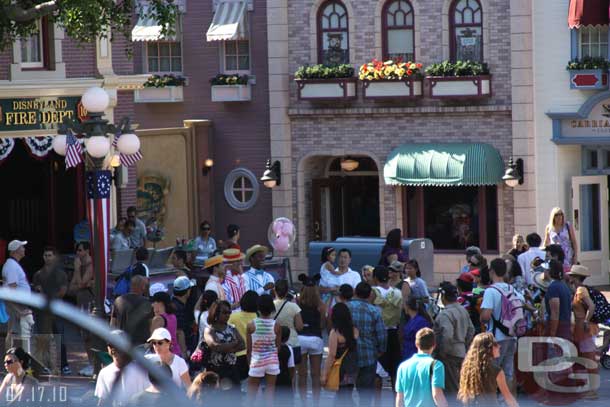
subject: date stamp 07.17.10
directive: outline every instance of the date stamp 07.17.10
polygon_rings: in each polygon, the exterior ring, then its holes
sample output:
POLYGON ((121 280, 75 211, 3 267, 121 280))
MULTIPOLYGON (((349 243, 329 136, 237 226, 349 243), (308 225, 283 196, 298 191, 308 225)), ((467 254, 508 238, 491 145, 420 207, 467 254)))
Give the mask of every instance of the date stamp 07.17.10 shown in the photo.
POLYGON ((17 388, 9 385, 6 390, 5 399, 7 403, 18 403, 37 404, 41 405, 63 403, 68 401, 68 390, 66 385, 36 385, 17 388))

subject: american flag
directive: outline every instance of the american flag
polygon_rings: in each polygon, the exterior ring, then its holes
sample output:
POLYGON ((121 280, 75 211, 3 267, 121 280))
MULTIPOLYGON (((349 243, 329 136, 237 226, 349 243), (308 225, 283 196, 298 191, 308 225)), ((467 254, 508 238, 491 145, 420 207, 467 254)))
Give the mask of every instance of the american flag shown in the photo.
POLYGON ((82 150, 81 145, 78 139, 69 131, 66 137, 66 151, 65 162, 66 168, 76 167, 80 163, 82 162, 82 150))
POLYGON ((94 270, 100 270, 101 274, 94 277, 101 280, 101 293, 94 293, 101 296, 104 301, 106 294, 106 282, 109 269, 109 256, 110 244, 109 238, 110 230, 110 195, 112 176, 111 171, 107 170, 98 170, 88 172, 86 177, 87 185, 87 212, 89 224, 91 232, 91 244, 94 266, 94 270))
MULTIPOLYGON (((134 154, 124 154, 119 152, 119 154, 121 165, 127 166, 128 167, 133 165, 142 158, 142 154, 139 151, 134 154)), ((118 132, 115 135, 112 145, 116 150, 117 148, 117 144, 120 137, 122 133, 118 132)))

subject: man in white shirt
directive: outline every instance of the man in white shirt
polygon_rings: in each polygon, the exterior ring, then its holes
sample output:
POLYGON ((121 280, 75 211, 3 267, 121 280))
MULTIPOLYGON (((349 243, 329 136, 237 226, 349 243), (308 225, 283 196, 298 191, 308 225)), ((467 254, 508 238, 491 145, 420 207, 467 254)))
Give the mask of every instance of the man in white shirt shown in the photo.
POLYGON ((540 247, 542 241, 540 236, 536 233, 532 233, 526 236, 526 242, 529 247, 528 251, 523 253, 518 256, 517 260, 527 284, 533 284, 533 271, 531 266, 531 262, 537 257, 539 257, 544 260, 546 255, 546 254, 540 247))
POLYGON ((338 292, 340 285, 347 284, 355 288, 362 280, 361 275, 349 267, 351 262, 352 255, 349 249, 344 248, 338 251, 338 266, 333 273, 324 269, 321 274, 320 287, 321 294, 329 292, 333 294, 333 299, 330 304, 331 308, 335 302, 334 297, 338 292))
POLYGON ((254 245, 247 250, 246 254, 246 258, 249 262, 250 268, 244 275, 248 290, 256 291, 259 295, 264 294, 269 294, 274 287, 275 280, 271 274, 263 270, 263 263, 268 252, 268 248, 261 245, 254 245))
MULTIPOLYGON (((134 362, 128 356, 116 349, 113 345, 109 344, 107 348, 109 353, 113 359, 112 363, 100 370, 98 375, 94 394, 99 400, 98 405, 126 405, 133 396, 145 390, 150 384, 147 373, 134 362)), ((120 330, 115 330, 111 334, 127 338, 126 334, 120 330)))
MULTIPOLYGON (((32 291, 26 275, 19 262, 25 257, 25 247, 28 241, 12 240, 8 246, 9 256, 2 269, 2 276, 5 287, 18 290, 29 295, 32 291)), ((23 338, 30 338, 32 333, 32 328, 34 324, 34 320, 32 312, 29 308, 13 303, 7 303, 7 311, 9 315, 9 331, 6 340, 6 347, 12 347, 12 337, 17 336, 23 338)))
POLYGON ((147 233, 146 226, 142 220, 137 217, 137 210, 135 206, 131 206, 127 208, 127 219, 133 221, 135 225, 135 229, 129 238, 131 248, 136 248, 145 246, 147 233))

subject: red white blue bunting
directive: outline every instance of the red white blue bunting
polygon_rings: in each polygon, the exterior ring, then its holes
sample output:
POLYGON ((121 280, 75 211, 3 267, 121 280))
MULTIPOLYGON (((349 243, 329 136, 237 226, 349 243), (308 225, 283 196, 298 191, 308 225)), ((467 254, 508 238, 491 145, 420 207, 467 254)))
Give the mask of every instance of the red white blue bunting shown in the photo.
POLYGON ((0 163, 1 163, 9 156, 12 151, 14 147, 15 143, 14 139, 10 138, 4 138, 0 139, 0 163))
POLYGON ((35 158, 41 159, 45 158, 52 149, 53 136, 43 136, 41 137, 28 137, 23 139, 25 143, 29 149, 31 155, 35 158))

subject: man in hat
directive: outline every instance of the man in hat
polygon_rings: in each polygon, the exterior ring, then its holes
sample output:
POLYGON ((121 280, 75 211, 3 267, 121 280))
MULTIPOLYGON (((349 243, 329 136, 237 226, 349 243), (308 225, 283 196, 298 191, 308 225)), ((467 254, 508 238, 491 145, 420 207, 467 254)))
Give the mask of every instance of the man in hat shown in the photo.
POLYGON ((223 263, 223 255, 216 255, 218 256, 211 257, 205 260, 204 265, 204 269, 209 272, 209 278, 206 283, 204 291, 208 291, 208 290, 216 292, 219 300, 226 300, 226 296, 222 284, 225 278, 225 271, 223 263))
POLYGON ((274 287, 275 282, 272 275, 263 269, 263 263, 268 252, 268 248, 258 244, 251 247, 247 250, 246 257, 250 265, 250 269, 243 275, 246 281, 247 289, 257 292, 258 295, 266 294, 270 294, 270 292, 274 287))
POLYGON ((226 265, 226 274, 225 279, 222 285, 224 289, 227 301, 231 304, 233 309, 238 309, 240 306, 240 300, 244 293, 248 290, 246 281, 243 275, 242 261, 246 256, 237 249, 227 249, 223 251, 223 260, 226 265))
MULTIPOLYGON (((19 263, 25 256, 25 247, 28 241, 12 240, 8 245, 9 256, 6 261, 2 269, 3 286, 9 288, 18 290, 29 295, 32 291, 25 272, 19 263)), ((12 336, 18 336, 22 338, 30 338, 32 333, 32 328, 34 324, 34 320, 32 312, 29 308, 12 303, 7 303, 7 311, 9 315, 9 330, 6 339, 7 348, 12 347, 12 336)))

